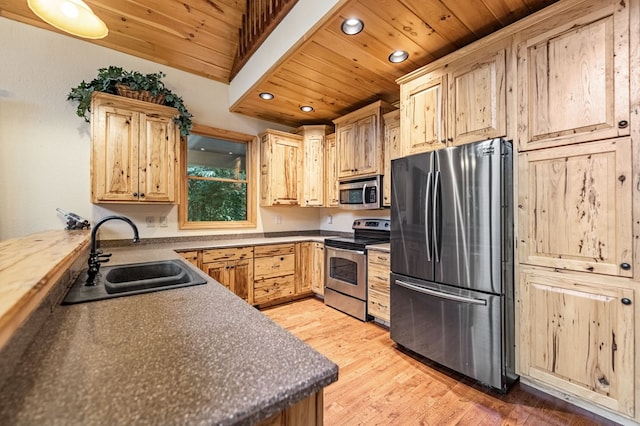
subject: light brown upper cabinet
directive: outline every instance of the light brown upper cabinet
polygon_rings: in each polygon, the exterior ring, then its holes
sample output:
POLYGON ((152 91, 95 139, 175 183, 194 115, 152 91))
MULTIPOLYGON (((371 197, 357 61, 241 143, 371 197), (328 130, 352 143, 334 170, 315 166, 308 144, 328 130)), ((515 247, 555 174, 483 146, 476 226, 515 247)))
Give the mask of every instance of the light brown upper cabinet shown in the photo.
POLYGON ((603 7, 595 12, 570 21, 564 20, 560 26, 554 21, 538 26, 528 34, 523 35, 524 40, 518 47, 518 64, 519 132, 518 139, 520 151, 600 139, 629 135, 629 14, 628 5, 618 1, 601 2, 603 7))
POLYGON ((302 136, 270 129, 259 135, 260 145, 260 206, 284 205, 300 205, 299 198, 301 193, 302 153, 302 136))
POLYGON ((563 269, 629 277, 633 276, 632 198, 633 194, 632 155, 632 142, 630 137, 529 151, 519 155, 519 258, 521 263, 563 269))
POLYGON ((177 187, 179 167, 179 130, 172 119, 178 114, 177 109, 99 92, 94 92, 92 100, 92 150, 91 159, 92 203, 177 203, 177 187))
POLYGON ((325 141, 325 207, 339 207, 339 186, 337 162, 337 149, 335 132, 326 136, 325 141))
POLYGON ((506 135, 506 72, 505 49, 486 54, 484 50, 454 61, 450 64, 429 71, 421 69, 398 80, 400 84, 401 111, 403 123, 401 133, 401 141, 405 155, 434 150, 447 146, 464 144, 506 135))
POLYGON ((382 115, 395 108, 381 100, 376 102, 339 118, 333 121, 336 126, 336 135, 338 158, 338 175, 339 179, 382 174, 383 164, 383 129, 382 115))
POLYGON ((468 58, 464 63, 460 61, 452 63, 447 78, 449 86, 448 93, 448 125, 447 140, 454 145, 459 145, 482 140, 506 136, 506 86, 505 63, 505 50, 501 49, 496 53, 480 59, 468 58))
POLYGON ((382 202, 383 206, 388 207, 391 205, 391 160, 402 156, 402 147, 400 141, 400 110, 394 110, 394 111, 384 114, 383 118, 384 122, 384 153, 383 190, 382 192, 383 198, 382 202))
POLYGON ((401 133, 401 141, 404 153, 408 155, 439 149, 446 146, 446 110, 445 106, 446 78, 439 70, 411 81, 401 84, 400 90, 401 98, 401 111, 403 123, 401 133))
POLYGON ((294 130, 293 133, 303 136, 302 147, 302 167, 300 172, 302 180, 300 200, 302 206, 309 207, 324 207, 325 199, 325 138, 326 134, 333 131, 331 127, 324 125, 305 125, 294 130))

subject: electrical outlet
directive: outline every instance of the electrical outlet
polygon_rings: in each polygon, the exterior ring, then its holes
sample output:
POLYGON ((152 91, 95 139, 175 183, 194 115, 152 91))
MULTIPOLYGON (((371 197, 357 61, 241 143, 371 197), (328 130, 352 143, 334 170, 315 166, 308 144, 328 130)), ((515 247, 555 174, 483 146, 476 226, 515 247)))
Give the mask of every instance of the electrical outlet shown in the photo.
POLYGON ((281 224, 282 222, 282 217, 280 215, 276 215, 275 218, 275 223, 277 224, 281 224))
POLYGON ((327 222, 328 224, 332 224, 333 223, 333 219, 332 215, 328 215, 327 222))
POLYGON ((162 227, 168 227, 168 225, 167 216, 160 216, 159 219, 159 226, 162 227))
POLYGON ((147 228, 151 228, 155 227, 155 221, 154 216, 146 216, 145 218, 146 226, 147 228))

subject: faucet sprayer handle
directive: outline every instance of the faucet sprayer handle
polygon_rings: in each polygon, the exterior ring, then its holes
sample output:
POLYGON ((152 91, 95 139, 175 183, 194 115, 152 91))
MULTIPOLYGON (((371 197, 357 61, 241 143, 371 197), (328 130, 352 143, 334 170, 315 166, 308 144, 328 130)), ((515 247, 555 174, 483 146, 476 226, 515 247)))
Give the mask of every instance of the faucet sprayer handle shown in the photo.
POLYGON ((100 263, 105 263, 109 261, 110 260, 109 258, 113 255, 110 253, 106 254, 101 254, 97 256, 96 257, 96 261, 100 263))

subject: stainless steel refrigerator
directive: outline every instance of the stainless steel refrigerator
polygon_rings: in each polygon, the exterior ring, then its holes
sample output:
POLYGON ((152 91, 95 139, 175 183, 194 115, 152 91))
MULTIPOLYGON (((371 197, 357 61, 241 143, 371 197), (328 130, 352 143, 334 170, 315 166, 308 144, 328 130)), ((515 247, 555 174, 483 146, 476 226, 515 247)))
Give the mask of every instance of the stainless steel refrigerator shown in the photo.
POLYGON ((494 139, 392 160, 391 255, 391 297, 390 328, 391 338, 400 345, 429 359, 504 392, 516 378, 514 367, 514 311, 512 149, 510 141, 494 139))

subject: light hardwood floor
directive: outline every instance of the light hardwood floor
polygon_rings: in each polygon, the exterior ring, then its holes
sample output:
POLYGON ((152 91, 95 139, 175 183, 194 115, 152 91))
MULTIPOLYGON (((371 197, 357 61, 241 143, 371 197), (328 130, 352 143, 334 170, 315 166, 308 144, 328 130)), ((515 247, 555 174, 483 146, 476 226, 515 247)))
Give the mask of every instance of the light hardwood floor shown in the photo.
POLYGON ((372 322, 364 323, 325 305, 320 299, 311 298, 265 309, 262 312, 339 365, 339 380, 324 389, 324 424, 328 426, 341 425, 531 425, 615 425, 615 423, 519 383, 515 384, 506 395, 502 395, 458 374, 438 366, 420 361, 417 356, 398 349, 391 339, 387 328, 372 322))

